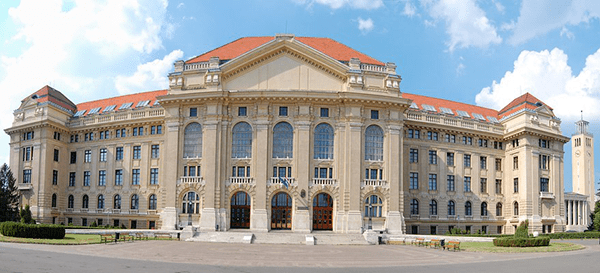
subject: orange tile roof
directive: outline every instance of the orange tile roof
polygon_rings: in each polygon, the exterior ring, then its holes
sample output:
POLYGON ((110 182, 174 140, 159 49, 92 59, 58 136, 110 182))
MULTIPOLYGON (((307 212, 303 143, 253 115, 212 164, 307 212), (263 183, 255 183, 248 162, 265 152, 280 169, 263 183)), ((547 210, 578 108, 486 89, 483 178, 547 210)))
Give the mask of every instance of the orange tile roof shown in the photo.
POLYGON ((516 98, 505 107, 499 111, 499 116, 504 117, 516 112, 522 109, 529 109, 534 110, 539 107, 537 104, 540 103, 546 106, 552 111, 552 108, 540 100, 535 97, 528 92, 516 98))
POLYGON ((109 98, 77 104, 77 111, 86 110, 84 116, 88 114, 90 110, 96 108, 101 107, 100 114, 107 106, 116 105, 114 111, 118 111, 120 106, 125 103, 134 103, 130 108, 135 108, 138 102, 148 100, 150 101, 148 105, 152 105, 156 102, 156 97, 166 95, 168 90, 160 90, 156 91, 152 91, 133 94, 115 97, 109 98))
POLYGON ((46 85, 40 89, 26 98, 22 100, 22 102, 31 97, 36 96, 35 100, 39 103, 48 102, 48 101, 60 106, 66 109, 74 112, 76 108, 75 104, 71 101, 59 91, 47 85, 46 85))
MULTIPOLYGON (((355 50, 347 46, 329 38, 301 37, 295 37, 294 39, 323 53, 339 61, 347 62, 352 58, 359 58, 362 63, 374 64, 377 65, 385 65, 384 63, 355 50)), ((275 37, 244 37, 202 54, 185 62, 188 63, 207 62, 212 57, 218 57, 222 60, 230 60, 239 56, 249 51, 275 39, 275 37)))
POLYGON ((491 122, 488 118, 488 116, 493 117, 499 119, 498 115, 498 111, 491 109, 483 107, 448 100, 406 93, 402 93, 402 97, 405 98, 410 99, 419 106, 419 110, 423 110, 423 104, 429 105, 435 107, 437 113, 449 115, 442 112, 440 107, 444 107, 452 110, 454 116, 458 116, 457 110, 466 111, 471 117, 471 119, 475 119, 472 115, 473 113, 480 114, 487 120, 491 122))

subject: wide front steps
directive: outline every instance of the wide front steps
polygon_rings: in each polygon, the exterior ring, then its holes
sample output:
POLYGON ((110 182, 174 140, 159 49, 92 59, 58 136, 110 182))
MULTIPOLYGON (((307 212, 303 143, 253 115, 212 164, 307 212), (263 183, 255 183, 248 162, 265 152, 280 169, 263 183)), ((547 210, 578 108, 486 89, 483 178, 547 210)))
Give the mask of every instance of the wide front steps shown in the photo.
POLYGON ((225 232, 199 232, 185 241, 206 242, 233 243, 274 244, 331 245, 369 245, 362 234, 338 234, 330 232, 300 233, 282 231, 262 232, 238 231, 229 231, 225 232))

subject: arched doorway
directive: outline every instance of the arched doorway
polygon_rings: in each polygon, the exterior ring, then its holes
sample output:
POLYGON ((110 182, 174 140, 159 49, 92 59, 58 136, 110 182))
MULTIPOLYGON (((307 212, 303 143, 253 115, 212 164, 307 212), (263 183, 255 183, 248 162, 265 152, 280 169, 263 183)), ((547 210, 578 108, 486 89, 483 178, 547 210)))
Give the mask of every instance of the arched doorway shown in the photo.
POLYGON ((272 210, 271 214, 272 218, 271 223, 271 229, 282 229, 287 230, 291 229, 292 225, 292 199, 287 193, 281 192, 272 197, 272 210))
POLYGON ((231 212, 230 227, 233 228, 246 228, 246 229, 250 227, 250 219, 251 201, 250 196, 245 192, 241 191, 234 194, 231 199, 231 212))
POLYGON ((314 197, 313 202, 313 230, 332 230, 332 223, 333 199, 329 194, 325 193, 320 193, 314 197))

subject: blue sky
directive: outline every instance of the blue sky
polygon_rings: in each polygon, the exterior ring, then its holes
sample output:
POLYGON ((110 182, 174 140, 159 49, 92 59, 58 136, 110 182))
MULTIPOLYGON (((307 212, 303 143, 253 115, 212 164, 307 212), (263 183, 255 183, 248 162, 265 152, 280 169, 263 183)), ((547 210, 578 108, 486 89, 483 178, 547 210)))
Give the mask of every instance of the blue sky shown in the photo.
MULTIPOLYGON (((273 36, 278 33, 291 33, 298 36, 329 37, 382 61, 397 63, 398 73, 402 76, 401 91, 437 97, 499 109, 524 92, 529 92, 553 107, 562 121, 563 134, 569 136, 574 132, 574 121, 579 120, 581 109, 596 135, 600 137, 600 1, 575 0, 571 1, 534 0, 514 1, 486 0, 396 0, 301 0, 203 1, 131 0, 98 2, 49 0, 45 1, 0 1, 0 88, 6 104, 0 111, 0 125, 4 128, 10 127, 13 109, 18 108, 20 100, 47 84, 61 91, 76 103, 123 94, 167 88, 166 76, 175 60, 190 58, 244 36, 273 36)), ((565 147, 565 185, 570 191, 571 171, 570 142, 565 147)), ((8 136, 1 135, 0 161, 8 162, 8 136)), ((600 170, 596 168, 595 177, 600 179, 600 170)))

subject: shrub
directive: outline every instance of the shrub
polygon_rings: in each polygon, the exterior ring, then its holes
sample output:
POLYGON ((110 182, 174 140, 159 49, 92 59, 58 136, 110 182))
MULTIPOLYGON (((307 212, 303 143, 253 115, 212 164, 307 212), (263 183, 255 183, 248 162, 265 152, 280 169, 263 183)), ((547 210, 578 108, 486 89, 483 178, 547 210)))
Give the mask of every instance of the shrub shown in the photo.
POLYGON ((94 221, 90 224, 90 227, 98 227, 97 223, 94 221))
POLYGON ((540 234, 540 237, 546 237, 552 239, 596 239, 600 238, 600 232, 596 231, 593 231, 589 232, 577 232, 573 233, 569 232, 569 233, 565 232, 559 233, 544 234, 540 234))
POLYGON ((529 247, 548 246, 550 242, 550 238, 546 237, 530 238, 521 238, 515 237, 513 238, 508 237, 504 238, 498 238, 493 240, 494 246, 505 247, 529 247))
POLYGON ((5 236, 27 238, 54 239, 63 239, 65 235, 65 226, 43 224, 39 225, 33 224, 26 224, 14 222, 4 222, 0 224, 0 233, 5 236))
POLYGON ((20 218, 21 223, 28 224, 33 224, 37 223, 35 221, 32 217, 32 214, 29 205, 25 205, 25 208, 20 210, 20 218))
POLYGON ((528 220, 524 220, 526 221, 521 222, 514 235, 515 238, 527 238, 529 237, 528 230, 528 220))

